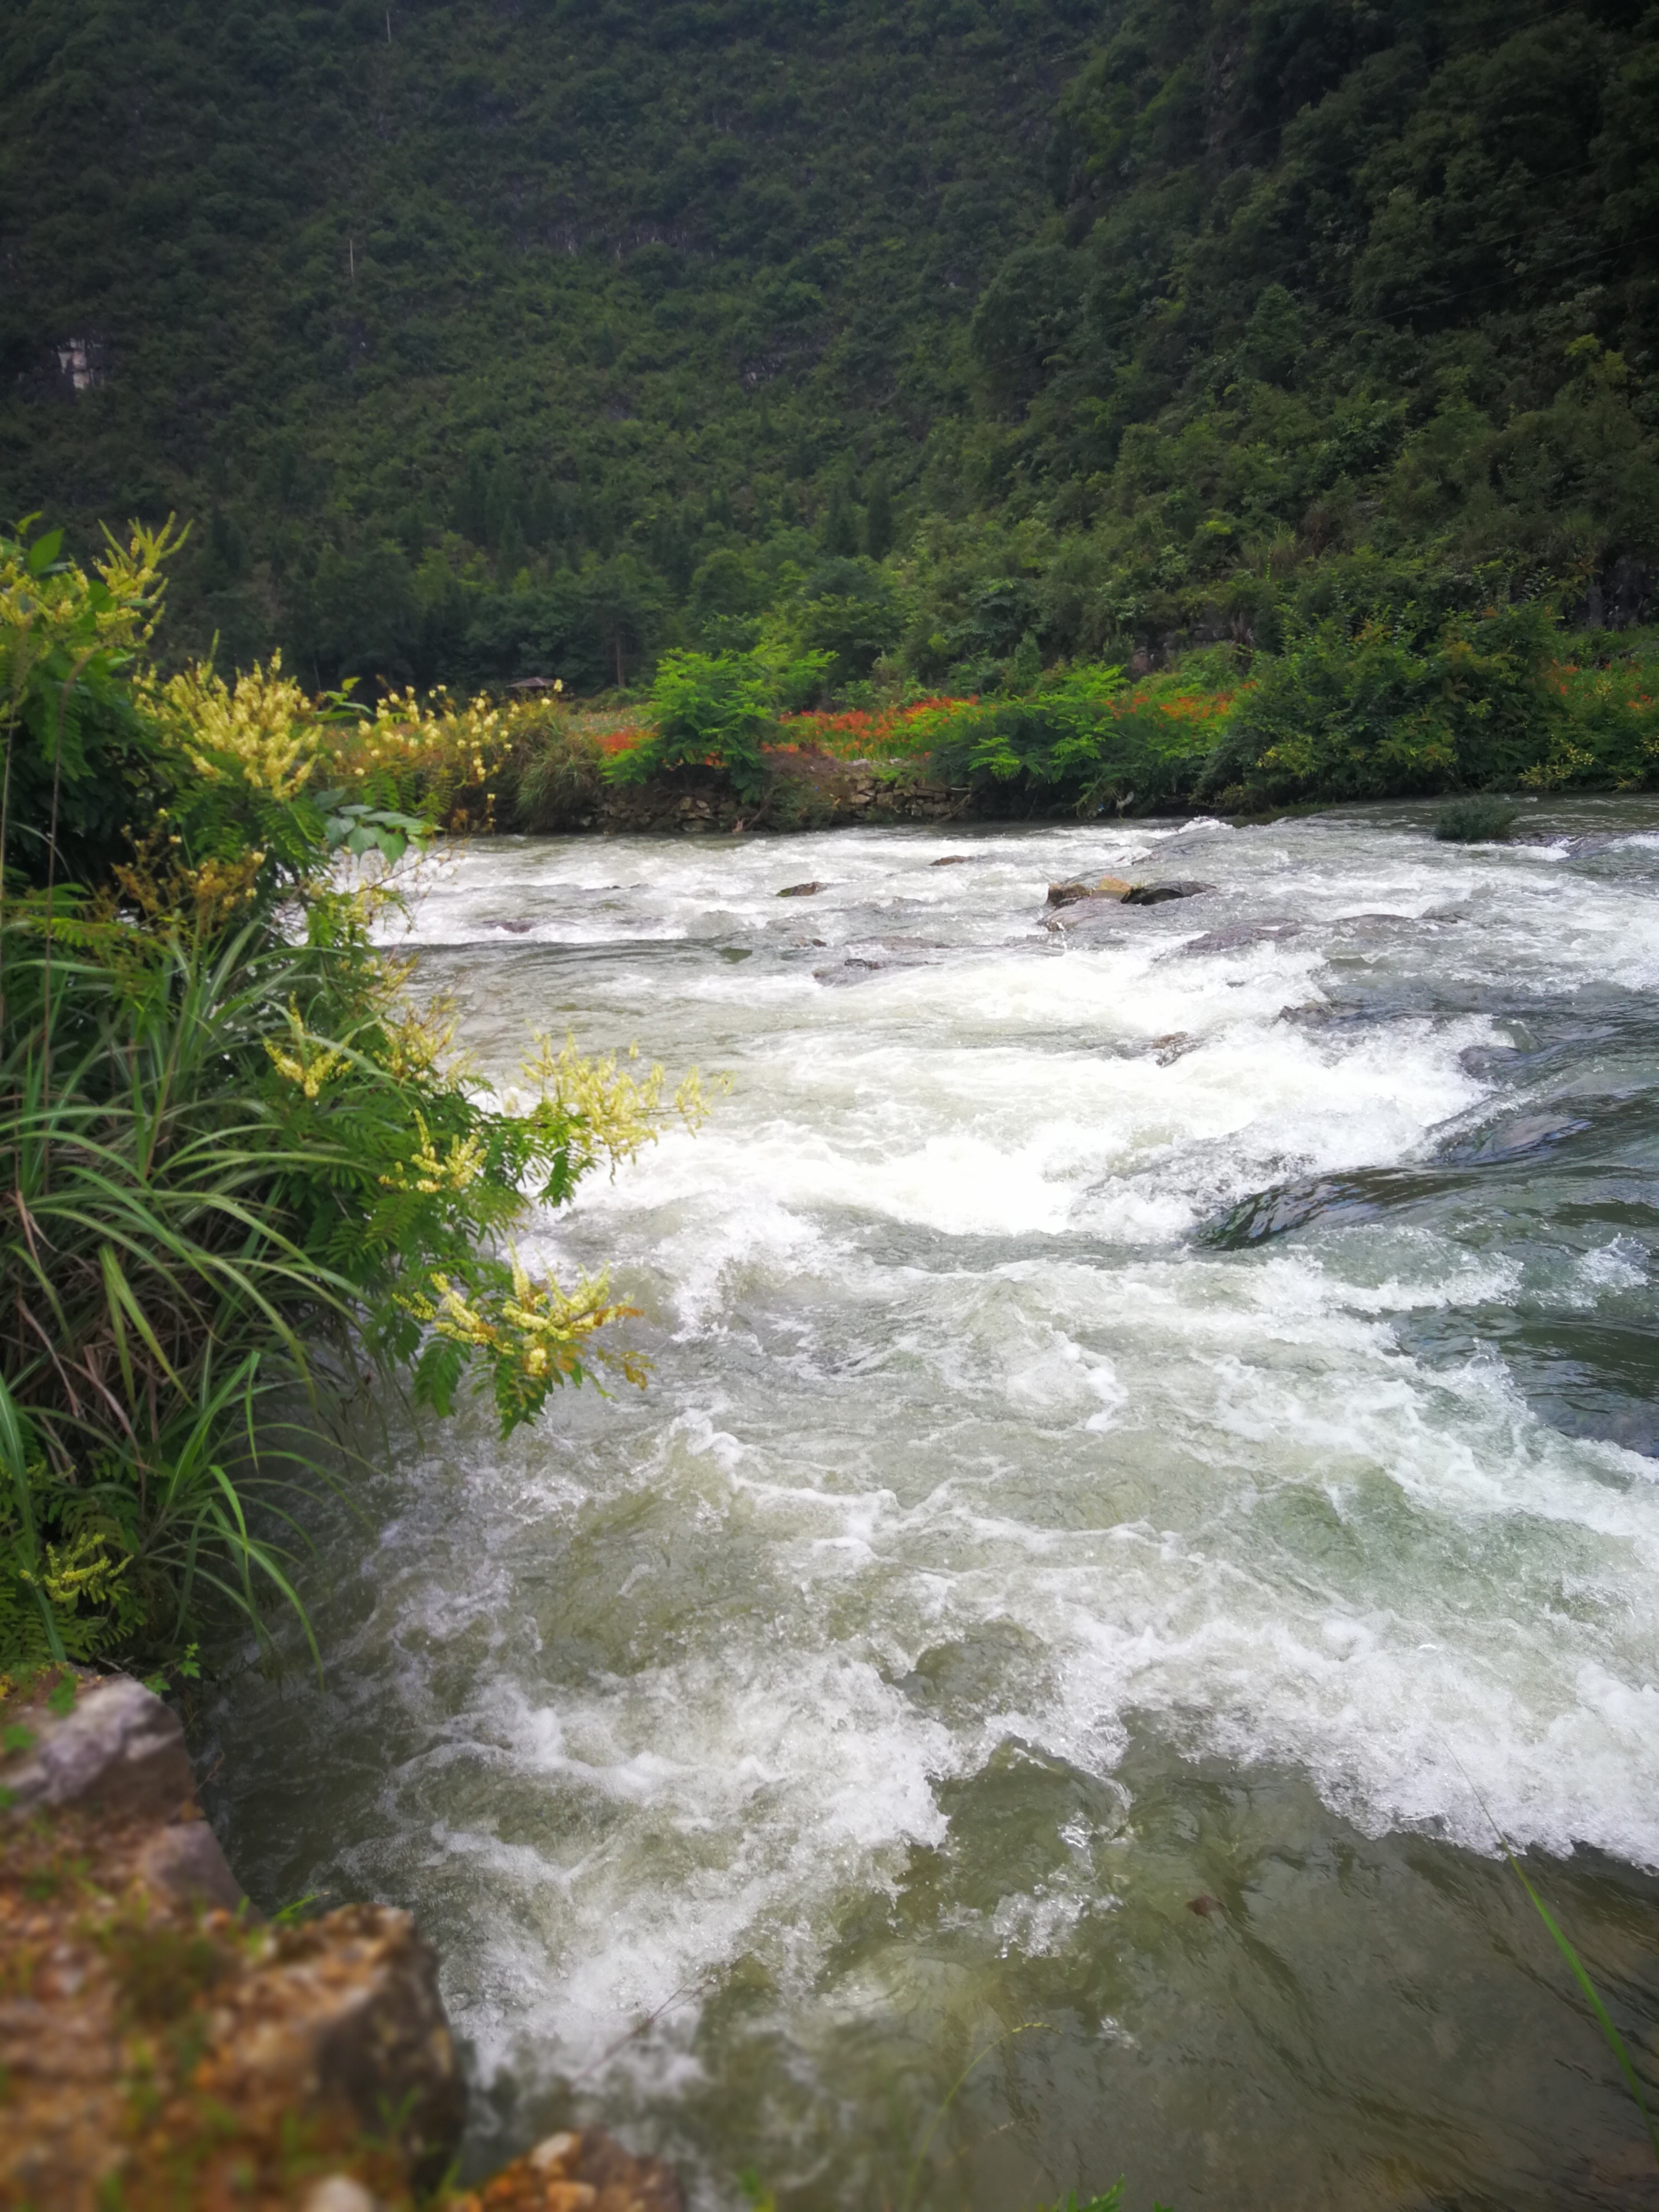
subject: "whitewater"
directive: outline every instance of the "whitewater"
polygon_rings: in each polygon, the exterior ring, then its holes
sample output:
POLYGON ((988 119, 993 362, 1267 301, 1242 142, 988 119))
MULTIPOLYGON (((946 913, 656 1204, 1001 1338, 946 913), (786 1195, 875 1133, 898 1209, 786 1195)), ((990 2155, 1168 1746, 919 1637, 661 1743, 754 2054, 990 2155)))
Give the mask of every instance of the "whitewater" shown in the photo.
POLYGON ((505 1444, 479 1404, 447 1425, 361 1408, 344 1504, 319 1508, 302 1577, 328 1673, 244 1674, 216 1694, 215 1814, 256 1899, 380 1897, 413 1906, 434 1944, 475 2085, 471 2153, 479 2163, 589 2117, 676 2160, 699 2208, 736 2207, 747 2171, 785 2207, 1024 2207, 1127 2176, 1129 2206, 1624 2203, 1639 2121, 1499 1845, 1526 1850, 1639 2050, 1659 2014, 1659 1400, 1652 1283, 1659 1227, 1659 805, 1621 798, 1534 803, 1509 846, 1438 845, 1427 807, 1356 808, 1257 826, 1109 821, 750 838, 491 840, 428 863, 406 926, 424 988, 452 992, 482 1073, 507 1091, 537 1030, 731 1079, 700 1133, 677 1128, 520 1245, 565 1278, 608 1267, 653 1368, 647 1389, 572 1393, 505 1444), (1109 875, 1210 887, 1152 907, 1048 908, 1048 884, 1109 875))

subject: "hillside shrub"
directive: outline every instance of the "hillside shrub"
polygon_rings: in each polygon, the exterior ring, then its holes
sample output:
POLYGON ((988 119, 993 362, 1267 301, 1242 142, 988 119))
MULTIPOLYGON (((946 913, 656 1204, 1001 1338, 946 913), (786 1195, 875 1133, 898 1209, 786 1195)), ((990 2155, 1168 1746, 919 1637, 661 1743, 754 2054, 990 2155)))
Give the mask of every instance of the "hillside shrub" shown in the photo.
POLYGON ((1084 664, 1050 675, 1026 694, 963 702, 938 721, 935 763, 939 773, 951 781, 967 781, 988 796, 1000 787, 1043 809, 1142 811, 1184 803, 1200 775, 1233 703, 1233 688, 1211 689, 1185 675, 1165 675, 1128 686, 1115 665, 1084 664))
POLYGON ((1240 694, 1198 789, 1225 807, 1243 808, 1310 799, 1354 800, 1514 785, 1541 769, 1565 723, 1559 691, 1547 678, 1559 638, 1547 609, 1534 604, 1495 609, 1476 617, 1457 617, 1424 636, 1406 617, 1392 626, 1370 619, 1352 632, 1340 619, 1327 620, 1292 637, 1283 654, 1258 659, 1249 687, 1240 694))

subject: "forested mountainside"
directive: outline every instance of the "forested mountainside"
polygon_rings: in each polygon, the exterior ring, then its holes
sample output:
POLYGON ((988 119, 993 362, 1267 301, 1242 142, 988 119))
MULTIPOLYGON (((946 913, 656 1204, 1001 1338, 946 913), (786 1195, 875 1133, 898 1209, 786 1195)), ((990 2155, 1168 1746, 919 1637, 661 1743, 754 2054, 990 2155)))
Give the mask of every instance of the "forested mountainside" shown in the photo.
POLYGON ((308 678, 471 683, 556 672, 582 690, 632 678, 669 642, 743 643, 766 613, 836 655, 837 678, 988 684, 1016 657, 1159 651, 1206 637, 1272 646, 1286 617, 1316 605, 1540 595, 1590 622, 1640 617, 1659 556, 1659 10, 1615 0, 1518 8, 1486 0, 397 0, 142 8, 137 0, 14 0, 0 31, 0 509, 44 509, 89 547, 99 523, 180 512, 195 527, 173 587, 173 644, 240 663, 278 643, 308 678))

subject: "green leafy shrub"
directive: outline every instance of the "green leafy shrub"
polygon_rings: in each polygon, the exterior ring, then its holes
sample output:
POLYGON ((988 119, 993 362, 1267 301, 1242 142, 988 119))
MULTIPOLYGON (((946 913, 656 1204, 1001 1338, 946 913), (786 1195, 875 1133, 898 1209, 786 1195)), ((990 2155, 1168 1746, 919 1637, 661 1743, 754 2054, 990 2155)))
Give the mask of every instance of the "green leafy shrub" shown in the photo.
POLYGON ((758 798, 764 781, 763 744, 776 732, 779 714, 799 700, 827 664, 824 656, 812 654, 781 662, 756 653, 677 652, 664 656, 651 690, 652 732, 639 746, 609 757, 604 772, 618 785, 639 784, 661 773, 687 767, 708 766, 723 770, 742 798, 758 798))
POLYGON ((1012 802, 1092 813, 1106 809, 1148 811, 1186 803, 1203 772, 1232 702, 1233 687, 1209 688, 1176 672, 1126 685, 1121 667, 1084 663, 1051 674, 1023 696, 964 702, 939 718, 935 769, 951 781, 969 781, 991 804, 1000 786, 1012 802))
POLYGON ((1467 843, 1506 841, 1520 810, 1491 796, 1457 799, 1439 812, 1433 825, 1433 836, 1440 842, 1467 843))
POLYGON ((1452 619, 1433 629, 1406 614, 1391 625, 1372 617, 1352 631, 1341 619, 1328 619, 1293 637, 1282 654, 1257 660, 1250 686, 1241 692, 1200 789, 1235 809, 1303 799, 1352 800, 1516 784, 1546 762, 1565 720, 1559 692, 1547 678, 1559 639, 1546 608, 1532 603, 1452 619))

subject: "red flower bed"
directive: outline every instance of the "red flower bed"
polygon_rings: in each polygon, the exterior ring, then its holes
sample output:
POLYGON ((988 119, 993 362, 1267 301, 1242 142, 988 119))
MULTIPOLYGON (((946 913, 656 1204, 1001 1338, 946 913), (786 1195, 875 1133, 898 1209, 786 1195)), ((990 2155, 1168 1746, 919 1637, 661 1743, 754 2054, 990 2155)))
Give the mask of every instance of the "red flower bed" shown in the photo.
POLYGON ((864 758, 873 754, 907 754, 926 749, 926 742, 940 717, 978 702, 974 699, 937 696, 902 707, 878 711, 806 712, 782 717, 779 727, 787 734, 777 747, 767 749, 785 751, 815 750, 843 759, 864 758))

